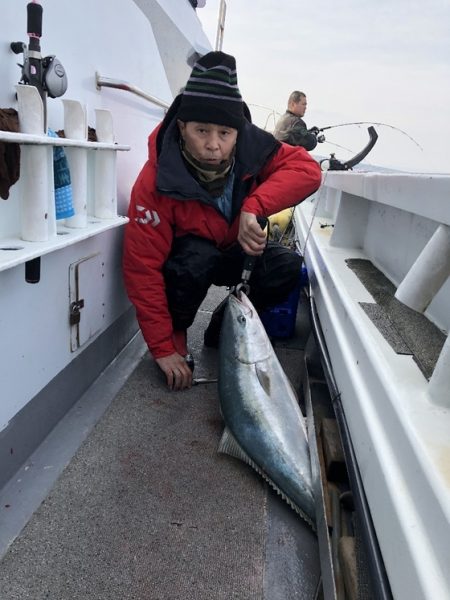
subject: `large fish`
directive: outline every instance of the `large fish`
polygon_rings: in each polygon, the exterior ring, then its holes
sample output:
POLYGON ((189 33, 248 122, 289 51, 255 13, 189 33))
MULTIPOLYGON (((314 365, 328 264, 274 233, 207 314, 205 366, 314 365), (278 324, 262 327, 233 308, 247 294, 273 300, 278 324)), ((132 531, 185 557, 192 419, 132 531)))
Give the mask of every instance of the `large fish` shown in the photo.
POLYGON ((221 412, 226 425, 219 447, 219 451, 241 459, 252 467, 269 482, 282 497, 314 528, 315 510, 312 489, 309 451, 305 421, 292 386, 281 366, 255 308, 243 291, 236 295, 230 294, 225 311, 220 340, 219 379, 218 383, 221 412))

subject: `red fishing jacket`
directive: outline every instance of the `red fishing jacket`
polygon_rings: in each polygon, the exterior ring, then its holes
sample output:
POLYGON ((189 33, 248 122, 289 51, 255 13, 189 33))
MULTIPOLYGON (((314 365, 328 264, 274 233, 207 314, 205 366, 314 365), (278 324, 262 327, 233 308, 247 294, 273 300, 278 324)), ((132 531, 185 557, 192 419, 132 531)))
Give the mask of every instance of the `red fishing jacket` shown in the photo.
POLYGON ((145 340, 154 358, 167 356, 175 352, 172 340, 172 322, 168 309, 162 268, 168 257, 174 237, 192 234, 213 240, 219 248, 225 248, 236 242, 239 228, 239 216, 241 210, 260 216, 268 216, 295 205, 317 190, 321 181, 320 165, 302 148, 280 143, 270 134, 247 122, 239 132, 234 163, 233 212, 229 222, 219 211, 215 200, 198 183, 187 170, 179 149, 178 130, 175 116, 177 108, 176 100, 164 120, 149 136, 149 157, 138 177, 132 190, 128 214, 130 220, 125 229, 123 264, 124 280, 128 295, 135 307, 138 321, 145 340))

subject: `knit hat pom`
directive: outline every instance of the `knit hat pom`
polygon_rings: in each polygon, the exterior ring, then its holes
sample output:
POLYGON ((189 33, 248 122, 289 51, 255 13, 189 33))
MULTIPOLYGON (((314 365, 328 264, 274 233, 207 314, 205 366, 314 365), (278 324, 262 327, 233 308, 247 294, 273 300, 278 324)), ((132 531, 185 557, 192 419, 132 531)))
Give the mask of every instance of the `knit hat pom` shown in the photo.
POLYGON ((237 83, 236 63, 234 57, 219 51, 214 51, 205 55, 196 62, 182 95, 180 106, 177 116, 181 121, 192 121, 217 124, 239 129, 244 121, 243 101, 237 83))

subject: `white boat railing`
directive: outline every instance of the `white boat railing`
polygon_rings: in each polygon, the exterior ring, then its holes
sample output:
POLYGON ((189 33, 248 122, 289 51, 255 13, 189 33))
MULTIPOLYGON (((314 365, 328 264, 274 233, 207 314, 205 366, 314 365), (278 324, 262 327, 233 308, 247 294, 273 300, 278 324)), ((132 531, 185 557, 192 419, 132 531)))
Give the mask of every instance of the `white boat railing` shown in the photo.
POLYGON ((150 102, 167 110, 169 108, 170 104, 156 97, 149 94, 138 87, 125 81, 102 76, 97 71, 95 75, 96 79, 96 86, 99 90, 103 87, 107 87, 127 91, 136 95, 150 102))
POLYGON ((448 473, 450 414, 450 281, 449 277, 450 175, 431 174, 328 171, 323 177, 323 185, 315 195, 301 203, 294 212, 296 235, 307 266, 312 298, 316 310, 339 396, 393 595, 397 600, 450 598, 450 578, 447 558, 450 554, 450 489, 448 473), (399 304, 411 284, 414 308, 419 308, 420 317, 399 304), (358 274, 352 266, 358 264, 361 269, 358 274), (396 288, 400 298, 392 298, 396 288))
POLYGON ((108 110, 95 109, 97 142, 88 142, 87 137, 88 130, 85 106, 74 100, 63 100, 65 138, 47 136, 44 127, 44 113, 42 99, 34 86, 16 85, 20 133, 0 131, 0 141, 21 144, 21 174, 18 184, 18 194, 7 202, 10 203, 19 196, 21 206, 1 206, 15 218, 4 219, 0 227, 0 271, 22 264, 48 253, 75 243, 109 229, 123 225, 128 219, 117 214, 117 189, 116 160, 118 151, 127 151, 131 147, 115 144, 112 116, 108 110), (64 146, 70 169, 74 215, 57 222, 54 189, 53 148, 57 146, 64 146), (92 156, 92 150, 100 151, 92 156))
MULTIPOLYGON (((450 190, 450 176, 443 175, 329 172, 324 176, 325 186, 315 216, 329 219, 332 229, 329 245, 336 248, 355 247, 364 249, 370 259, 397 287, 396 298, 411 309, 424 314, 437 296, 439 306, 446 305, 442 298, 450 273, 450 208, 447 200, 450 190), (380 236, 380 228, 384 222, 385 231, 380 236), (423 242, 418 241, 423 235, 423 242)), ((450 407, 450 344, 447 338, 428 386, 428 397, 440 406, 450 407)), ((427 316, 448 333, 450 326, 445 310, 438 310, 435 316, 433 310, 427 316)))

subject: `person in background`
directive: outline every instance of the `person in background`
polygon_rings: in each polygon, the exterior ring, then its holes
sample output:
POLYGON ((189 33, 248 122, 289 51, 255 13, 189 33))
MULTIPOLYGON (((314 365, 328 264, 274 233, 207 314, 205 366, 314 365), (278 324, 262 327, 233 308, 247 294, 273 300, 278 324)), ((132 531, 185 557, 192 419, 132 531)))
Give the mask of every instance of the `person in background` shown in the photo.
POLYGON ((308 129, 303 119, 307 106, 307 99, 305 93, 298 91, 293 91, 290 95, 288 101, 288 107, 284 115, 278 120, 273 134, 276 139, 295 146, 301 146, 310 151, 314 149, 317 145, 318 141, 325 141, 323 136, 317 136, 320 130, 316 127, 308 129))
MULTIPOLYGON (((257 257, 250 281, 252 301, 258 311, 285 300, 298 282, 302 259, 297 253, 279 244, 268 242, 258 220, 298 203, 318 189, 321 181, 320 167, 305 150, 280 143, 269 133, 251 124, 249 111, 242 99, 238 86, 235 58, 218 51, 206 54, 197 61, 183 92, 175 98, 163 121, 149 136, 149 157, 133 186, 124 238, 123 273, 128 296, 135 307, 141 331, 151 353, 165 376, 170 389, 179 390, 191 387, 193 366, 187 347, 187 332, 210 286, 233 286, 240 283, 245 255, 257 257)), ((205 333, 205 343, 211 347, 218 344, 224 304, 214 315, 205 333)))

